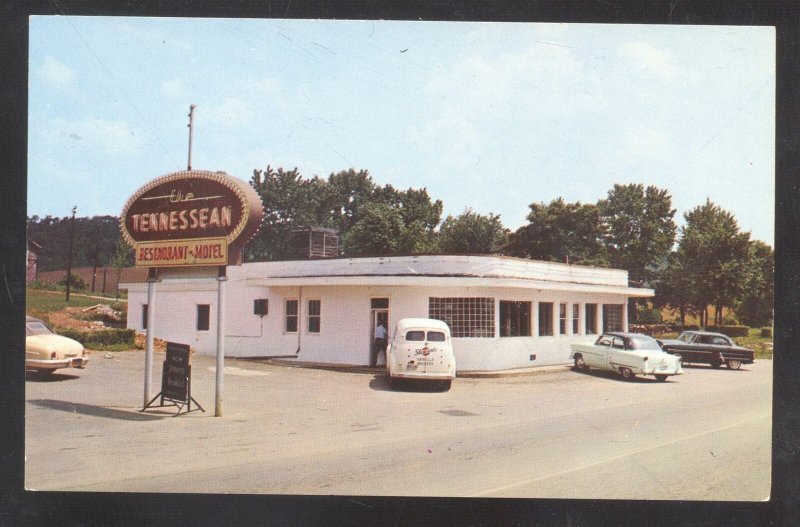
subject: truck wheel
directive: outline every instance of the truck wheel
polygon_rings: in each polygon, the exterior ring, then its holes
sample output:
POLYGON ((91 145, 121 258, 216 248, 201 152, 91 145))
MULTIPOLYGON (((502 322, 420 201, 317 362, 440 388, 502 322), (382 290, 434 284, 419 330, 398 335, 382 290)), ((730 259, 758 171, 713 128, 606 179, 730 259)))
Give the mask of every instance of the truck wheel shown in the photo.
POLYGON ((634 378, 634 374, 630 368, 625 367, 620 369, 620 371, 623 378, 627 380, 630 380, 634 378))
POLYGON ((658 382, 663 382, 667 380, 668 375, 661 374, 657 374, 656 373, 655 378, 658 382))
POLYGON ((727 361, 726 360, 727 367, 732 370, 737 370, 741 367, 742 363, 740 360, 731 359, 727 361))

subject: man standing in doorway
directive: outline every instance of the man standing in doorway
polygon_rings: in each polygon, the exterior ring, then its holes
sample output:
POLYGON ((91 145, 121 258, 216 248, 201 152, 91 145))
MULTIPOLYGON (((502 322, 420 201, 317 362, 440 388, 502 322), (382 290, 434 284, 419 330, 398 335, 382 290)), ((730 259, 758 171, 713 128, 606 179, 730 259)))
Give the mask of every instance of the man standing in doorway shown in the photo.
POLYGON ((385 355, 387 344, 387 331, 382 322, 379 322, 374 331, 374 340, 372 350, 370 357, 370 367, 375 367, 377 364, 377 358, 379 353, 383 351, 385 355))

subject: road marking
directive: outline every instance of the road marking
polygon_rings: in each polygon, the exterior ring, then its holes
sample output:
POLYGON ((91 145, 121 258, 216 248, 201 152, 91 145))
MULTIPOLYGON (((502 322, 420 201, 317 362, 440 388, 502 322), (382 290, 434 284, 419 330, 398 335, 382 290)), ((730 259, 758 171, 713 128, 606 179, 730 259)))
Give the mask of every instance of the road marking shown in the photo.
POLYGON ((633 451, 617 456, 576 467, 571 468, 507 485, 486 490, 482 492, 474 494, 467 497, 483 497, 510 489, 545 480, 550 478, 596 466, 609 463, 652 450, 710 434, 730 429, 767 418, 771 419, 772 413, 763 415, 727 426, 704 432, 672 440, 667 442, 633 451))

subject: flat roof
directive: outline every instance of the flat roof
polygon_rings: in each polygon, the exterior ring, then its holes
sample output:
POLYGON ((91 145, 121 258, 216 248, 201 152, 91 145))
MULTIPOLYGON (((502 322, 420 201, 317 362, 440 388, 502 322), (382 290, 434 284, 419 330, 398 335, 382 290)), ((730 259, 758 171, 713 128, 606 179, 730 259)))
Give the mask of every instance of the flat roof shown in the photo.
MULTIPOLYGON (((654 297, 653 289, 628 287, 628 271, 490 255, 421 255, 410 256, 338 258, 246 263, 240 266, 228 266, 228 275, 231 279, 242 280, 256 286, 374 286, 432 286, 499 287, 620 294, 635 297, 654 297)), ((171 282, 188 278, 203 279, 203 271, 198 269, 164 269, 161 274, 162 280, 171 282)), ((208 273, 208 278, 217 276, 214 268, 213 275, 208 273)))

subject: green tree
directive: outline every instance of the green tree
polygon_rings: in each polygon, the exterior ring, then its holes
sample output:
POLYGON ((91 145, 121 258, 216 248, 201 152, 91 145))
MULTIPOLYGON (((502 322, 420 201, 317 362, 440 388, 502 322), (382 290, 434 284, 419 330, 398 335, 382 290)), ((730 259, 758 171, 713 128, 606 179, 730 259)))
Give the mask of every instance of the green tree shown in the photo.
POLYGON ((615 185, 608 193, 608 198, 598 201, 598 207, 604 228, 603 239, 608 250, 611 267, 628 270, 631 281, 644 282, 649 277, 648 268, 660 261, 668 255, 674 244, 677 228, 673 220, 675 212, 671 205, 671 197, 668 191, 652 186, 645 187, 641 184, 615 185))
POLYGON ((509 230, 502 223, 498 214, 480 215, 468 207, 463 213, 456 217, 448 216, 441 225, 438 238, 438 250, 444 253, 490 254, 500 253, 507 242, 509 230))
POLYGON ((509 236, 508 252, 515 256, 530 258, 537 260, 567 262, 588 265, 608 266, 608 254, 602 242, 603 231, 598 209, 594 204, 567 203, 560 197, 548 204, 540 203, 529 204, 530 212, 527 217, 528 223, 509 236))
POLYGON ((343 252, 350 256, 387 256, 401 254, 405 227, 402 216, 399 210, 386 204, 385 203, 366 203, 359 211, 359 218, 343 237, 343 252))
POLYGON ((722 311, 725 306, 732 307, 742 299, 745 285, 751 267, 749 233, 740 233, 735 217, 707 199, 706 203, 691 210, 684 215, 686 222, 682 228, 679 249, 685 256, 684 266, 691 282, 692 303, 698 308, 702 326, 708 326, 707 306, 715 306, 715 323, 722 324, 722 311))
POLYGON ((741 322, 751 327, 765 326, 771 324, 773 316, 774 294, 774 252, 770 246, 758 240, 753 240, 750 245, 750 263, 748 275, 743 288, 743 296, 736 308, 736 312, 741 322))
MULTIPOLYGON (((73 268, 92 266, 96 262, 98 266, 110 266, 114 256, 116 244, 121 238, 119 226, 119 218, 115 216, 105 215, 104 216, 82 217, 75 217, 75 228, 73 254, 73 268)), ((56 218, 49 216, 42 218, 35 215, 27 219, 27 235, 43 247, 38 255, 38 267, 40 271, 65 270, 70 234, 70 217, 56 218)))
POLYGON ((280 167, 276 170, 268 165, 265 170, 255 169, 250 183, 262 199, 264 210, 264 219, 260 230, 246 248, 245 257, 246 261, 261 260, 276 260, 288 258, 290 251, 290 234, 292 229, 309 225, 318 226, 318 199, 313 191, 318 189, 320 185, 318 181, 308 181, 301 176, 296 168, 286 171, 280 167))
POLYGON ((680 325, 685 325, 685 317, 688 312, 693 312, 693 307, 690 300, 696 297, 691 288, 693 284, 685 263, 685 255, 680 251, 674 251, 667 258, 664 265, 658 268, 656 272, 654 304, 658 307, 667 307, 678 310, 680 325))

